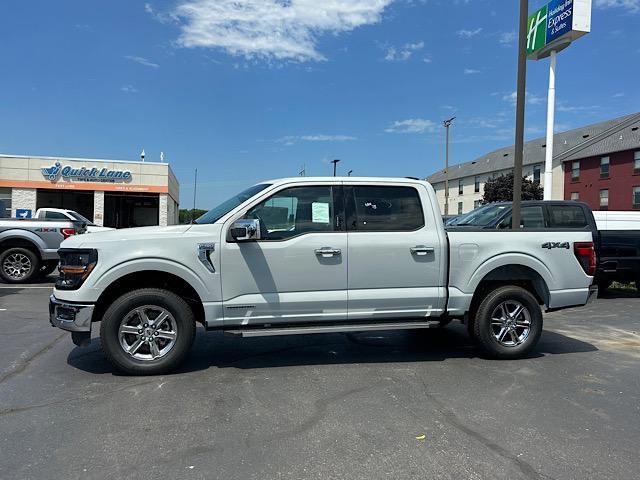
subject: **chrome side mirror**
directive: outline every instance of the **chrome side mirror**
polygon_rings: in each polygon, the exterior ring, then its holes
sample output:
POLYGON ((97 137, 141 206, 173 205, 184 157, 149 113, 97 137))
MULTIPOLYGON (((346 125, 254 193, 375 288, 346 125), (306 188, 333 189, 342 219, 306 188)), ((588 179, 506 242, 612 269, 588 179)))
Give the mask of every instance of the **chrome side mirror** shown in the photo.
POLYGON ((231 237, 238 242, 260 240, 260 220, 256 219, 242 219, 234 222, 231 227, 230 230, 231 237))

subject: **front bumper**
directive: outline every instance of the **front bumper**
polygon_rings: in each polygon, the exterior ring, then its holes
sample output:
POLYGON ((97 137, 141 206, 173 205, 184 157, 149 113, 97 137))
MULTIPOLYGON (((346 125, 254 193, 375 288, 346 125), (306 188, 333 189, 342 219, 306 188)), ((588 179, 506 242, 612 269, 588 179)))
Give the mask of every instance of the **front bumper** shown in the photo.
POLYGON ((91 322, 95 305, 89 304, 81 304, 69 303, 59 300, 54 295, 50 295, 49 312, 51 325, 71 332, 91 332, 91 322))

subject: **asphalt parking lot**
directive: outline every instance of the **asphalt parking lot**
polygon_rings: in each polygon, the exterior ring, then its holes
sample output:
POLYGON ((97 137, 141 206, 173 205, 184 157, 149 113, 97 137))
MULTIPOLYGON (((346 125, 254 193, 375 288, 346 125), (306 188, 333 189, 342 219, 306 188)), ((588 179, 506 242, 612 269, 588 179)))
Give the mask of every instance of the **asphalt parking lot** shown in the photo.
POLYGON ((0 284, 0 479, 182 478, 192 479, 355 478, 629 479, 638 477, 640 426, 640 298, 632 293, 613 293, 584 308, 546 315, 544 335, 535 353, 528 360, 492 361, 479 358, 460 324, 432 331, 316 335, 274 338, 241 339, 199 331, 193 354, 179 373, 156 377, 126 377, 115 374, 102 354, 98 338, 86 349, 75 348, 69 335, 48 326, 47 305, 51 285, 45 283, 17 288, 0 284))

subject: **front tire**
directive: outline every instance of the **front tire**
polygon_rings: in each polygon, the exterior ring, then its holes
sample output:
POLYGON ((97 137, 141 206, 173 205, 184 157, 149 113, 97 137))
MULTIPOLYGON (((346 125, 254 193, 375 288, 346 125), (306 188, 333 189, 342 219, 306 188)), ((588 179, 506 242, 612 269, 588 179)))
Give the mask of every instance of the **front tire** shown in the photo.
POLYGON ((0 254, 0 276, 5 282, 14 284, 27 283, 36 275, 40 267, 40 260, 34 252, 28 249, 19 247, 14 247, 6 250, 0 254))
POLYGON ((473 335, 483 352, 490 358, 503 359, 515 359, 525 357, 537 344, 542 332, 543 322, 542 311, 536 299, 529 291, 517 286, 504 286, 490 292, 480 304, 473 323, 473 335))
POLYGON ((114 301, 106 311, 102 319, 100 331, 103 350, 110 362, 121 372, 132 375, 154 375, 168 372, 179 366, 187 356, 195 337, 195 320, 193 312, 187 303, 173 292, 161 289, 139 289, 123 295, 114 301))

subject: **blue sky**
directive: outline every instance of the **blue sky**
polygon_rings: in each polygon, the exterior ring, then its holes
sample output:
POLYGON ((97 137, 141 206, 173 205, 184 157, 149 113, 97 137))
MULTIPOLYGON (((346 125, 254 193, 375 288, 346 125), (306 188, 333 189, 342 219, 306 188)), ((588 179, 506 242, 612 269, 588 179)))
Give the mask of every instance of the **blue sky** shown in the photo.
MULTIPOLYGON (((206 208, 246 186, 267 178, 296 175, 304 164, 308 175, 331 174, 330 159, 341 158, 339 172, 354 171, 354 175, 425 176, 442 167, 444 153, 442 119, 458 116, 452 131, 451 162, 468 161, 493 149, 513 143, 517 0, 186 0, 138 2, 133 0, 89 1, 5 1, 0 5, 0 153, 123 159, 136 159, 143 147, 149 159, 157 160, 162 150, 181 182, 181 207, 191 207, 193 168, 199 168, 198 207, 206 208)), ((572 128, 640 110, 640 0, 594 0, 592 31, 558 56, 557 124, 560 129, 572 128)), ((527 138, 544 135, 548 60, 528 63, 527 138)), ((545 2, 530 1, 531 12, 545 2)))

